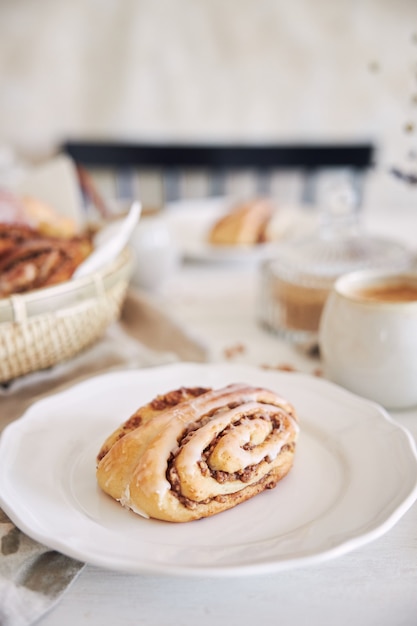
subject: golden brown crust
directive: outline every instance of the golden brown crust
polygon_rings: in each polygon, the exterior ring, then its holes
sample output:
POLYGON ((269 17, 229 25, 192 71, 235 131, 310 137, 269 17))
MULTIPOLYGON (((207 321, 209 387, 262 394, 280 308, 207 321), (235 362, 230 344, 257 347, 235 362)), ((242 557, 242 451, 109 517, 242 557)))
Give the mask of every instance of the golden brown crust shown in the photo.
POLYGON ((159 395, 150 402, 144 406, 139 408, 133 415, 113 432, 104 442, 97 456, 97 462, 100 462, 109 451, 115 443, 127 434, 158 415, 167 408, 173 407, 184 401, 198 396, 210 390, 207 388, 198 387, 190 388, 182 387, 162 395, 159 395))
POLYGON ((77 235, 79 230, 75 221, 59 213, 53 208, 44 202, 34 197, 26 195, 19 199, 23 207, 25 217, 28 221, 41 235, 63 238, 71 238, 77 235))
POLYGON ((208 238, 210 243, 216 245, 255 245, 267 241, 267 227, 272 217, 273 212, 273 208, 269 201, 260 199, 241 204, 233 208, 233 210, 223 216, 214 224, 209 232, 208 238))
POLYGON ((244 384, 234 384, 218 390, 182 389, 160 396, 140 409, 105 441, 98 455, 97 480, 102 489, 125 506, 145 516, 175 522, 183 522, 206 517, 231 508, 268 488, 273 487, 291 470, 298 433, 297 418, 294 407, 280 396, 269 390, 244 384), (169 397, 173 402, 164 402, 169 397))

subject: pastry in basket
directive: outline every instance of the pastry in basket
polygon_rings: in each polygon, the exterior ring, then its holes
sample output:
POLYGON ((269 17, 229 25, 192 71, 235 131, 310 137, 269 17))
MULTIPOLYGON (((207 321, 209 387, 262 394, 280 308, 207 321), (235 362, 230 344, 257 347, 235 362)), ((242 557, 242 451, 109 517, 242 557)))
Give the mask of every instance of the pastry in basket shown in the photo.
POLYGON ((38 198, 27 195, 20 196, 6 190, 0 188, 0 223, 4 226, 8 224, 14 228, 26 226, 35 231, 40 235, 69 238, 80 234, 80 228, 74 220, 62 214, 46 203, 38 198))
POLYGON ((208 237, 210 243, 216 245, 255 245, 264 242, 268 240, 267 228, 273 216, 273 207, 268 200, 258 199, 238 205, 217 220, 211 228, 208 237))
POLYGON ((231 508, 263 491, 274 487, 289 471, 292 467, 298 431, 298 422, 294 407, 275 392, 243 383, 236 383, 217 390, 202 388, 181 388, 160 396, 141 408, 106 439, 97 457, 97 481, 102 490, 126 507, 143 516, 174 522, 185 522, 210 516, 231 508))
POLYGON ((24 242, 33 239, 37 239, 41 236, 39 233, 27 225, 18 223, 0 223, 0 259, 15 249, 24 242))
POLYGON ((59 214, 56 210, 37 198, 30 196, 22 196, 21 201, 23 206, 26 219, 30 225, 43 235, 58 237, 69 238, 76 236, 79 230, 75 221, 69 217, 59 214))
MULTIPOLYGON (((7 297, 15 293, 21 293, 63 282, 71 278, 75 270, 91 251, 92 247, 90 238, 81 236, 68 239, 41 236, 37 231, 31 231, 27 237, 28 232, 23 226, 20 231, 16 230, 13 236, 8 238, 15 242, 0 257, 0 297, 7 297)), ((7 241, 7 237, 3 237, 3 241, 7 241)))

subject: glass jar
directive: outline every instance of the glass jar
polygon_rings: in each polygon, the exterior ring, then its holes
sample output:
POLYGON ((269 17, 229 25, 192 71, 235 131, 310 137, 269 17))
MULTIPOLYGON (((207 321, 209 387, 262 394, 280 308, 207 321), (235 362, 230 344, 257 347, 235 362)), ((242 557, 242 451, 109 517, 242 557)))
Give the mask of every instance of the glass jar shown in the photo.
POLYGON ((349 188, 341 188, 330 194, 328 202, 321 211, 317 229, 309 236, 280 244, 272 258, 265 262, 261 268, 261 282, 258 317, 264 327, 288 339, 303 348, 309 349, 317 346, 319 325, 322 309, 336 279, 343 274, 360 269, 377 269, 402 270, 411 268, 413 261, 412 253, 399 242, 366 234, 360 227, 358 212, 354 196, 349 188))

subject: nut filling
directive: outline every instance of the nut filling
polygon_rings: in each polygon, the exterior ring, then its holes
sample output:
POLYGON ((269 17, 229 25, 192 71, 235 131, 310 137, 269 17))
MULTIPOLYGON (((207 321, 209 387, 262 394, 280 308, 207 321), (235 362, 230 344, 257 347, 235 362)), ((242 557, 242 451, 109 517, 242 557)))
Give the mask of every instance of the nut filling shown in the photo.
MULTIPOLYGON (((210 457, 213 451, 224 436, 237 427, 254 419, 261 419, 270 423, 270 432, 264 441, 266 442, 270 439, 273 433, 284 430, 282 419, 283 412, 277 408, 277 413, 267 415, 257 409, 250 415, 246 414, 224 428, 210 443, 202 452, 201 458, 197 463, 203 477, 210 477, 221 484, 232 481, 239 481, 245 484, 250 482, 256 473, 258 465, 249 465, 235 472, 228 472, 216 469, 210 468, 210 457)), ((172 451, 167 464, 166 477, 171 486, 171 491, 186 508, 192 509, 201 504, 207 504, 212 500, 223 502, 227 496, 221 494, 199 501, 192 500, 181 493, 181 482, 175 465, 176 459, 182 447, 190 441, 196 431, 212 420, 215 415, 223 412, 225 408, 208 413, 189 426, 178 439, 178 446, 172 451)), ((253 484, 262 484, 266 483, 265 488, 269 489, 275 487, 277 480, 271 480, 268 474, 257 481, 253 484)), ((293 453, 295 449, 295 443, 283 444, 278 454, 293 453)), ((248 442, 241 446, 243 450, 249 451, 255 449, 257 444, 248 442)), ((273 459, 266 454, 261 463, 271 463, 273 459)), ((227 405, 226 409, 236 408, 236 402, 227 405)))

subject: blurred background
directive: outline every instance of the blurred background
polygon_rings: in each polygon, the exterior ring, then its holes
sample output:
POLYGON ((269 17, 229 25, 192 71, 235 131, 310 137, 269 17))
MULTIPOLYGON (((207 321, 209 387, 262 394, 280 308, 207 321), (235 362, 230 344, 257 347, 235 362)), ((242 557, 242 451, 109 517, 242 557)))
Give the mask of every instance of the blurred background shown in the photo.
POLYGON ((415 203, 416 186, 406 185, 388 173, 391 166, 413 167, 416 134, 414 130, 417 114, 417 1, 408 0, 255 0, 0 0, 0 146, 24 159, 41 160, 54 153, 62 142, 72 139, 106 139, 167 142, 219 141, 270 143, 306 141, 373 141, 377 148, 376 168, 371 177, 368 193, 370 203, 390 205, 415 203))

